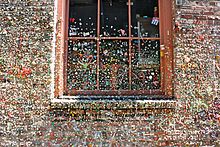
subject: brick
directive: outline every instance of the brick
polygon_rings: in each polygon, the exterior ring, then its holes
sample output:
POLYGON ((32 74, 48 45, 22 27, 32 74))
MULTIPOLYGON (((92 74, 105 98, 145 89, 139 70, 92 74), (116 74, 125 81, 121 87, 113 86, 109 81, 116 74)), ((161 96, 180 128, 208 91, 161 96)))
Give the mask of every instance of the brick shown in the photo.
POLYGON ((214 12, 206 11, 205 13, 204 11, 204 15, 215 15, 214 12))
POLYGON ((207 16, 198 15, 196 16, 193 17, 199 20, 206 20, 207 18, 207 16))
POLYGON ((181 18, 190 19, 194 18, 193 17, 193 15, 191 14, 184 14, 186 15, 181 15, 181 18))

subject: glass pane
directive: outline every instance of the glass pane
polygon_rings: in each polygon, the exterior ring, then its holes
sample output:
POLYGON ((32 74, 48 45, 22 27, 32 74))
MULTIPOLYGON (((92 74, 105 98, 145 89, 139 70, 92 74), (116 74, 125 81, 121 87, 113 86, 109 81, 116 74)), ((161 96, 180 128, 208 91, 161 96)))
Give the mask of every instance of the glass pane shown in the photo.
POLYGON ((97 53, 96 48, 96 42, 92 40, 87 40, 89 41, 69 41, 68 50, 68 56, 67 75, 67 81, 68 89, 71 90, 95 90, 96 88, 96 63, 97 65, 96 58, 97 53))
POLYGON ((103 90, 123 90, 128 89, 128 43, 127 41, 115 40, 103 40, 100 45, 100 89, 103 90))
POLYGON ((132 4, 131 8, 132 14, 132 35, 136 37, 159 37, 159 13, 158 4, 158 0, 132 0, 132 4))
POLYGON ((160 85, 160 43, 159 41, 147 40, 146 41, 142 40, 136 40, 132 41, 132 90, 138 90, 155 89, 159 89, 160 85))
POLYGON ((118 37, 128 36, 128 9, 127 0, 101 0, 101 36, 105 36, 118 37))
POLYGON ((97 32, 97 0, 70 0, 70 4, 69 19, 69 36, 86 37, 92 37, 96 36, 97 32))

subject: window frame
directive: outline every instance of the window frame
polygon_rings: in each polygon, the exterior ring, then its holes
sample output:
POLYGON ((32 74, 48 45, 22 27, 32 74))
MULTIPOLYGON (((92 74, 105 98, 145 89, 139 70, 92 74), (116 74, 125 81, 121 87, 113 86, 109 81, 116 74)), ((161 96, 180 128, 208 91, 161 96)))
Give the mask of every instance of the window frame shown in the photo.
MULTIPOLYGON (((145 95, 158 95, 156 94, 167 96, 174 97, 174 73, 173 75, 174 70, 174 66, 173 43, 173 24, 172 20, 173 12, 173 0, 158 0, 160 24, 159 28, 160 36, 160 59, 161 85, 160 90, 147 90, 144 94, 142 90, 139 92, 145 95)), ((61 22, 57 26, 56 34, 57 34, 56 42, 59 42, 59 45, 56 46, 55 55, 55 68, 54 89, 53 93, 55 98, 60 97, 67 96, 71 96, 70 94, 66 94, 67 84, 67 80, 65 80, 67 76, 67 65, 66 63, 67 59, 67 55, 68 39, 74 40, 77 39, 82 39, 82 37, 70 37, 68 35, 69 10, 69 0, 57 0, 57 18, 56 22, 61 22)), ((113 39, 117 38, 124 39, 129 39, 129 44, 131 40, 130 35, 127 37, 101 37, 104 39, 113 39)), ((97 15, 97 27, 100 28, 100 15, 97 15)), ((131 14, 128 21, 130 27, 131 25, 131 14)), ((98 29, 96 34, 100 34, 100 30, 98 29)), ((88 37, 83 37, 87 39, 95 39, 88 37)), ((128 14, 130 11, 131 7, 128 8, 128 14)), ((98 0, 98 5, 100 6, 100 0, 98 0)), ((100 10, 98 7, 98 14, 100 14, 100 10)), ((131 34, 131 29, 129 29, 129 34, 131 34)), ((137 38, 138 40, 138 37, 132 37, 132 39, 137 38)), ((132 0, 128 0, 129 4, 132 0)), ((150 40, 154 39, 151 36, 150 40)), ((125 93, 129 92, 127 89, 125 93)), ((144 39, 149 39, 148 37, 144 39)), ((131 50, 129 48, 129 53, 131 50)))

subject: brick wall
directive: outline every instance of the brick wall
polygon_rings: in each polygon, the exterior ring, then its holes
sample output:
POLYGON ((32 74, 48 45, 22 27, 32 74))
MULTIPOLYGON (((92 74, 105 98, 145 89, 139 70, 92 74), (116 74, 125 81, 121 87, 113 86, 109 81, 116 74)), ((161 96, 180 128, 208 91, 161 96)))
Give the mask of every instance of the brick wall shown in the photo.
POLYGON ((186 1, 183 5, 176 8, 176 28, 175 41, 176 79, 176 92, 178 97, 195 98, 201 98, 207 100, 211 100, 219 97, 219 67, 219 46, 220 38, 219 34, 220 18, 220 7, 217 5, 213 6, 210 1, 186 1))
POLYGON ((0 4, 0 55, 1 79, 8 79, 11 83, 0 83, 4 88, 1 89, 1 98, 4 94, 3 93, 5 92, 7 96, 15 99, 19 97, 22 97, 26 99, 34 99, 39 102, 45 99, 48 100, 48 96, 50 95, 50 79, 51 75, 50 67, 52 46, 53 20, 53 8, 54 4, 53 0, 49 1, 23 1, 17 0, 15 1, 1 1, 0 4), (15 88, 17 90, 12 90, 15 88))
MULTIPOLYGON (((1 2, 1 26, 0 30, 1 44, 0 48, 1 54, 0 58, 1 70, 1 78, 6 77, 10 77, 12 83, 23 84, 21 85, 27 84, 28 89, 22 87, 20 93, 20 97, 22 93, 29 97, 33 97, 31 93, 37 93, 38 97, 42 97, 42 93, 44 97, 48 97, 50 91, 49 87, 51 82, 50 77, 51 72, 49 66, 51 61, 53 24, 53 1, 46 2, 44 1, 24 1, 4 2, 1 2), (30 91, 36 89, 38 87, 42 87, 45 93, 43 93, 38 90, 35 92, 21 92, 25 89, 30 91)), ((218 64, 219 62, 219 48, 218 48, 220 36, 219 37, 220 11, 218 5, 214 6, 212 2, 192 1, 186 1, 183 5, 176 8, 176 25, 177 23, 175 38, 175 47, 176 77, 177 79, 175 83, 176 87, 176 93, 177 97, 191 97, 212 98, 217 97, 218 82, 219 70, 218 64)), ((61 39, 57 38, 57 42, 61 39)), ((19 93, 15 95, 19 97, 19 93)))
MULTIPOLYGON (((0 120, 0 140, 4 140, 1 145, 12 145, 14 141, 16 145, 28 144, 37 145, 46 145, 46 143, 58 144, 60 137, 54 136, 54 131, 56 135, 68 131, 72 133, 76 141, 82 142, 82 137, 92 138, 86 130, 89 130, 94 133, 93 127, 88 127, 95 124, 89 123, 80 123, 74 122, 74 127, 69 127, 70 122, 56 127, 48 115, 47 109, 50 95, 51 73, 50 66, 52 53, 53 21, 54 0, 17 0, 9 1, 4 0, 0 2, 0 76, 1 80, 0 85, 0 107, 1 111, 0 120), (75 125, 86 129, 77 132, 75 125)), ((185 139, 193 133, 199 138, 203 145, 220 143, 216 139, 217 130, 219 119, 219 90, 219 27, 220 7, 204 0, 202 1, 185 0, 182 6, 176 7, 175 20, 175 75, 175 94, 178 99, 176 110, 172 116, 165 115, 156 119, 151 128, 159 126, 163 132, 165 124, 174 123, 175 128, 169 125, 170 128, 164 133, 167 135, 155 135, 146 142, 154 146, 160 144, 154 139, 158 140, 181 135, 174 135, 176 131, 183 132, 188 130, 185 139), (206 133, 206 127, 210 129, 206 133), (169 120, 163 121, 167 118, 171 118, 169 120), (160 126, 155 123, 159 122, 160 126)), ((120 136, 120 132, 125 128, 134 135, 124 134, 124 140, 132 138, 134 143, 140 134, 141 127, 149 126, 144 123, 140 124, 134 123, 130 129, 130 124, 107 124, 101 123, 99 128, 103 132, 107 132, 111 134, 114 129, 119 128, 115 134, 120 136), (105 128, 110 125, 108 129, 105 128)), ((177 140, 175 144, 183 145, 187 143, 184 139, 177 140)), ((68 137, 62 141, 68 145, 68 137)), ((58 35, 56 44, 59 45, 59 37, 58 35)), ((57 29, 60 29, 58 22, 57 29)), ((70 138, 69 143, 72 143, 70 138)))

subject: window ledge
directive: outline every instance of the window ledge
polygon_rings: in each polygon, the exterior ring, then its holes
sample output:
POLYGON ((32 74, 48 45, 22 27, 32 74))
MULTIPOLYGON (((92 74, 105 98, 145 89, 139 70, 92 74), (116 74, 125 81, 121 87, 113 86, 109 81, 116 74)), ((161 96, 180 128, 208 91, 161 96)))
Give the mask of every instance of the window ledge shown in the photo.
POLYGON ((87 109, 104 110, 131 109, 148 109, 148 108, 152 109, 159 108, 174 109, 176 104, 176 99, 173 97, 168 97, 161 95, 155 95, 151 96, 64 96, 57 98, 52 99, 51 102, 51 108, 70 109, 82 109, 86 110, 87 109))

